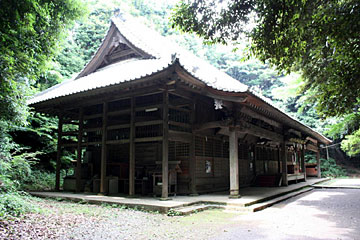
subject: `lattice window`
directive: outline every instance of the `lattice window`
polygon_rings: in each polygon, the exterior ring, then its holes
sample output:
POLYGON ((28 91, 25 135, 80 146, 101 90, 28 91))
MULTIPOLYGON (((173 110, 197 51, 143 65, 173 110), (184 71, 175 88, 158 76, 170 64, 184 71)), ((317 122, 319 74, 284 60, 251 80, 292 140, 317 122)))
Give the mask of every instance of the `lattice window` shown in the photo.
POLYGON ((185 156, 190 156, 190 147, 189 143, 177 142, 176 143, 176 156, 183 156, 187 157, 185 156))
POLYGON ((130 114, 125 114, 127 115, 115 116, 108 116, 108 126, 116 125, 121 124, 126 124, 130 123, 130 118, 131 118, 130 114))
POLYGON ((88 128, 101 127, 102 125, 102 119, 100 116, 99 118, 95 118, 86 120, 84 122, 84 128, 88 128))
POLYGON ((147 106, 151 105, 158 104, 162 103, 162 94, 152 94, 154 95, 150 95, 144 96, 136 97, 136 106, 147 106))
POLYGON ((176 161, 176 142, 172 141, 169 141, 168 150, 168 157, 169 161, 176 161))
POLYGON ((131 106, 131 99, 124 99, 120 100, 111 102, 108 103, 108 110, 109 112, 114 111, 126 109, 129 109, 131 106))
POLYGON ((204 153, 206 157, 213 157, 213 139, 211 138, 205 138, 205 151, 204 153))
POLYGON ((170 107, 169 112, 169 120, 172 121, 184 123, 190 123, 190 114, 188 112, 180 111, 175 109, 171 109, 170 107))
POLYGON ((102 109, 103 105, 101 104, 96 104, 98 105, 94 105, 87 107, 84 108, 84 115, 97 114, 102 113, 103 109, 102 111, 103 107, 102 109))
POLYGON ((205 139, 202 137, 196 136, 195 141, 195 155, 198 156, 204 156, 204 143, 205 139))
POLYGON ((151 111, 143 110, 145 111, 138 111, 135 113, 136 119, 136 121, 154 120, 158 120, 162 119, 162 115, 160 107, 159 109, 151 109, 151 111))
POLYGON ((214 150, 214 156, 217 157, 222 157, 222 151, 223 153, 222 145, 222 141, 218 139, 214 139, 214 147, 213 152, 214 150))
POLYGON ((130 137, 130 129, 128 128, 123 128, 121 129, 109 130, 107 136, 109 141, 110 140, 118 140, 129 139, 130 137))
POLYGON ((154 137, 161 136, 162 136, 162 125, 150 125, 146 126, 140 126, 136 127, 136 138, 154 137))

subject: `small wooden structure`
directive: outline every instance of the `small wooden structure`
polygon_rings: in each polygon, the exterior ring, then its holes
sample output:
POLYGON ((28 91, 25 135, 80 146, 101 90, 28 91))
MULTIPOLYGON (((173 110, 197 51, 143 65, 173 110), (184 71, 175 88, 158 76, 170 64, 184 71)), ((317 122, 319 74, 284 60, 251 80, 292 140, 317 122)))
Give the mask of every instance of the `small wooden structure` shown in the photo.
POLYGON ((165 200, 170 193, 193 194, 223 190, 230 190, 231 197, 239 197, 239 186, 247 186, 254 182, 256 177, 263 175, 280 174, 283 186, 290 181, 306 180, 304 156, 304 150, 319 152, 318 147, 320 143, 329 144, 331 141, 273 106, 269 101, 249 90, 246 86, 191 54, 168 41, 147 28, 132 21, 117 17, 112 19, 110 28, 102 44, 92 59, 75 79, 66 81, 36 95, 28 103, 37 111, 58 116, 59 120, 58 135, 58 149, 56 173, 56 189, 60 188, 60 179, 61 157, 64 149, 77 152, 75 179, 66 179, 68 187, 73 185, 74 190, 99 192, 104 194, 117 192, 161 195, 165 200), (75 131, 64 131, 64 125, 69 125, 75 131))

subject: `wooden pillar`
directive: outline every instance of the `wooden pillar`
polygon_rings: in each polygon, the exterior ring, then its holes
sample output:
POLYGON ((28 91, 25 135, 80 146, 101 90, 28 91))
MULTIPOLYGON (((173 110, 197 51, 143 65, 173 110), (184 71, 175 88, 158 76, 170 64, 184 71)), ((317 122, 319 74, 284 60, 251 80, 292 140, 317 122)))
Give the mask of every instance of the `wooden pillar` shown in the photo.
POLYGON ((320 151, 319 147, 317 153, 316 151, 317 166, 317 177, 320 178, 321 178, 321 170, 320 155, 320 151))
POLYGON ((278 172, 280 175, 281 171, 281 151, 279 146, 278 148, 278 172))
POLYGON ((62 138, 63 120, 63 116, 61 112, 58 117, 58 136, 57 149, 56 168, 56 173, 55 186, 55 190, 58 191, 60 190, 60 172, 61 166, 62 148, 62 138))
POLYGON ((255 177, 257 175, 256 160, 257 160, 256 157, 257 159, 256 150, 256 145, 254 145, 252 146, 253 152, 253 173, 255 177))
MULTIPOLYGON (((190 178, 190 194, 193 195, 198 195, 196 187, 196 166, 195 147, 195 134, 193 131, 192 134, 189 152, 190 158, 189 168, 190 178)), ((191 111, 190 122, 192 126, 195 122, 196 114, 196 98, 191 106, 191 111)))
POLYGON ((282 185, 284 186, 288 186, 287 169, 287 151, 285 142, 283 142, 281 143, 282 161, 282 185))
POLYGON ((305 157, 305 149, 304 145, 302 145, 301 154, 301 167, 304 174, 304 179, 306 182, 306 172, 305 157))
POLYGON ((81 190, 81 172, 82 163, 81 165, 82 157, 82 146, 83 128, 83 108, 80 108, 79 111, 79 124, 77 144, 77 157, 76 172, 75 170, 76 176, 76 192, 80 192, 81 190))
POLYGON ((230 128, 229 131, 230 131, 229 140, 230 166, 230 198, 238 198, 240 197, 239 190, 239 169, 238 148, 238 138, 236 132, 236 130, 230 128))
POLYGON ((169 108, 168 110, 169 102, 169 97, 168 92, 166 89, 163 93, 163 131, 162 152, 162 194, 161 198, 164 200, 168 199, 168 182, 169 178, 168 169, 168 149, 169 141, 168 137, 169 133, 169 124, 168 126, 169 118, 169 108))
POLYGON ((108 105, 107 103, 103 103, 103 107, 102 124, 102 140, 101 147, 102 145, 101 152, 101 163, 100 182, 100 194, 106 194, 106 174, 107 148, 106 144, 107 136, 107 115, 108 105))
POLYGON ((129 195, 132 196, 135 194, 135 97, 132 97, 131 100, 131 111, 130 130, 130 141, 129 168, 129 195))

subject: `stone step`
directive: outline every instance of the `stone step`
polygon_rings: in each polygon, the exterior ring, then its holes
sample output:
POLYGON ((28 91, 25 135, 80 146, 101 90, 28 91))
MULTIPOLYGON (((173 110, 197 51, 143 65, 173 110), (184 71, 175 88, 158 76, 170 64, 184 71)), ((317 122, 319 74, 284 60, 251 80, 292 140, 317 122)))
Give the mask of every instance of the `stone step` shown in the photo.
POLYGON ((171 209, 170 215, 176 215, 180 216, 187 215, 210 209, 221 208, 225 209, 227 211, 251 212, 257 212, 272 206, 275 204, 299 195, 310 191, 314 189, 313 187, 308 187, 310 188, 305 188, 285 194, 263 202, 253 204, 249 206, 240 206, 229 204, 230 205, 211 204, 203 203, 195 204, 183 207, 171 209))
POLYGON ((264 202, 258 203, 248 206, 243 206, 245 207, 239 206, 226 206, 225 209, 228 210, 232 211, 251 212, 255 212, 263 210, 276 204, 291 198, 310 191, 314 189, 313 187, 311 187, 307 188, 301 189, 297 191, 291 192, 287 194, 274 198, 264 202))

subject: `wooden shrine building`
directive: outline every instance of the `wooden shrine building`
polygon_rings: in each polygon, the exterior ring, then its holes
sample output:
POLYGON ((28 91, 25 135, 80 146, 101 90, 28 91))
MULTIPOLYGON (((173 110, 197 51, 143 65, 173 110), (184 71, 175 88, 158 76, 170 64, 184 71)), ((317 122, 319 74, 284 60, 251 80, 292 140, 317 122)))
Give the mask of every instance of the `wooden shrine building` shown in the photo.
POLYGON ((56 189, 60 189, 60 174, 62 154, 64 150, 76 152, 75 167, 75 176, 66 178, 64 182, 64 190, 85 191, 107 194, 116 193, 161 195, 162 199, 173 193, 186 194, 229 190, 232 197, 239 197, 239 188, 267 179, 287 186, 289 181, 306 180, 304 154, 305 150, 317 152, 319 170, 319 144, 330 144, 330 140, 294 119, 274 106, 266 99, 254 93, 246 86, 147 28, 131 20, 116 17, 112 19, 111 25, 104 40, 95 55, 76 78, 63 82, 36 95, 29 101, 29 105, 39 112, 59 116, 58 135, 58 149, 56 173, 56 189))

